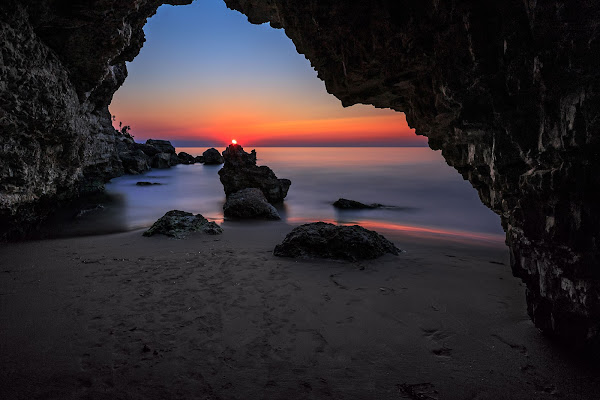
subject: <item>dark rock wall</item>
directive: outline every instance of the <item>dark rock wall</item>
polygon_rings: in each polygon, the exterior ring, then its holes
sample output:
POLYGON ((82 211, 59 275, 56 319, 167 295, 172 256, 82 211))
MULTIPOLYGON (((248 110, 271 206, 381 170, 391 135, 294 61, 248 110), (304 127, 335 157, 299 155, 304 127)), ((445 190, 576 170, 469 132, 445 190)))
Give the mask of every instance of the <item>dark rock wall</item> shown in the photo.
MULTIPOLYGON (((0 117, 0 235, 19 236, 21 230, 32 226, 59 201, 101 188, 106 180, 124 173, 117 152, 117 146, 124 138, 112 128, 108 107, 114 93, 123 83, 127 74, 125 63, 137 55, 144 41, 142 28, 148 16, 153 15, 162 1, 80 1, 2 0, 0 7, 0 117)), ((177 5, 190 1, 174 1, 177 5)))
MULTIPOLYGON (((252 23, 270 22, 273 27, 284 28, 300 53, 305 54, 326 84, 327 89, 345 104, 366 103, 405 112, 410 125, 421 135, 427 135, 432 149, 441 149, 446 160, 474 185, 484 203, 501 215, 511 253, 513 272, 527 283, 529 312, 536 325, 577 345, 598 343, 600 335, 599 199, 600 49, 600 4, 595 0, 568 2, 556 0, 511 0, 491 2, 476 0, 304 0, 225 0, 229 7, 244 12, 252 23)), ((2 216, 60 193, 72 193, 78 185, 114 173, 114 135, 107 110, 111 97, 126 76, 124 62, 136 56, 144 40, 142 26, 162 1, 5 0, 0 6, 2 47, 0 121, 2 145, 0 193, 2 216)), ((169 4, 190 3, 185 0, 169 4)))

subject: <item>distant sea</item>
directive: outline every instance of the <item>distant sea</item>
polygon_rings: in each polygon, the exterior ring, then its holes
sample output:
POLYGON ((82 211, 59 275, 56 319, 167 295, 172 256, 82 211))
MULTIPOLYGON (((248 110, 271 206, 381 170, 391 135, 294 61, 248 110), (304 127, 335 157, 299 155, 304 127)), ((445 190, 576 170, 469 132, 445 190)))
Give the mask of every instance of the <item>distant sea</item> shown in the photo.
MULTIPOLYGON (((314 221, 324 221, 342 224, 360 224, 367 228, 389 233, 400 232, 417 235, 429 235, 488 241, 501 243, 504 239, 499 217, 482 204, 475 189, 455 170, 446 164, 440 152, 428 148, 412 147, 379 148, 375 147, 354 148, 346 147, 258 147, 258 165, 268 165, 279 178, 287 178, 293 181, 284 204, 278 207, 282 219, 294 225, 314 221), (367 203, 378 203, 391 207, 363 210, 337 210, 331 204, 340 197, 367 203)), ((114 179, 106 185, 108 200, 99 208, 92 207, 79 213, 75 222, 63 229, 64 234, 89 234, 133 230, 149 226, 166 212, 175 209, 198 213, 219 223, 223 221, 222 205, 226 199, 218 175, 219 166, 196 165, 179 165, 170 169, 154 169, 142 175, 127 175, 114 179), (136 186, 140 180, 161 184, 151 186, 136 186)), ((195 156, 201 155, 206 148, 176 148, 195 156)))

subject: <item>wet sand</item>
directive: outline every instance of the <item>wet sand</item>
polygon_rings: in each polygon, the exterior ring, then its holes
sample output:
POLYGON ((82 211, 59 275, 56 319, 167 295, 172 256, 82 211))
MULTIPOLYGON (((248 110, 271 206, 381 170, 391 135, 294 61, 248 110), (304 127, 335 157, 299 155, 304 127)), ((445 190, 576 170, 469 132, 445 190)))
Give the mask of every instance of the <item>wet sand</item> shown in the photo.
POLYGON ((183 241, 160 236, 145 239, 138 231, 110 235, 0 244, 0 399, 461 399, 594 399, 600 391, 600 372, 547 340, 535 329, 526 314, 524 288, 510 273, 507 248, 500 244, 470 243, 383 233, 406 253, 366 262, 299 261, 272 256, 272 249, 293 228, 283 223, 225 224, 223 236, 192 235, 183 241))

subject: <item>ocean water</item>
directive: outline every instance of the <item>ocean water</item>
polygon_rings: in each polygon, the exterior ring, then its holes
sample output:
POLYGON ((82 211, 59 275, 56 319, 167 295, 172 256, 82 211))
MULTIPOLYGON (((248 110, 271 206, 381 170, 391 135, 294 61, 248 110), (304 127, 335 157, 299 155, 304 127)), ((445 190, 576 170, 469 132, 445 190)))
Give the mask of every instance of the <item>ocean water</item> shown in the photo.
MULTIPOLYGON (((283 220, 291 224, 322 221, 344 224, 359 224, 367 228, 389 233, 400 232, 417 235, 433 235, 481 240, 501 243, 504 239, 499 217, 481 203, 475 190, 452 168, 447 165, 439 152, 424 148, 317 148, 282 148, 266 147, 257 149, 258 165, 267 165, 281 178, 289 178, 292 183, 284 204, 278 207, 283 220), (337 210, 331 204, 341 197, 368 203, 378 203, 391 207, 363 210, 337 210)), ((106 196, 100 207, 92 206, 78 213, 69 226, 61 229, 64 234, 88 234, 124 231, 147 227, 169 210, 177 209, 200 214, 219 223, 223 222, 222 206, 225 198, 218 174, 220 166, 196 165, 179 165, 165 170, 154 169, 142 175, 128 175, 114 179, 106 185, 106 196), (150 186, 136 186, 138 181, 147 181, 161 184, 150 186)), ((177 148, 193 155, 201 155, 206 148, 177 148)))

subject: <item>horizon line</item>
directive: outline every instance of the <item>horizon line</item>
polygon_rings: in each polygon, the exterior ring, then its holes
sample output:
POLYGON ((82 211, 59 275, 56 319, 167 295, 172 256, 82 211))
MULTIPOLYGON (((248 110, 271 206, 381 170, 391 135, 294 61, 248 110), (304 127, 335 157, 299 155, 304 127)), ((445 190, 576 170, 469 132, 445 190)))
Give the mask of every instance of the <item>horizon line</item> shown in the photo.
MULTIPOLYGON (((350 143, 346 144, 336 143, 314 144, 239 144, 243 147, 407 147, 430 148, 427 144, 416 143, 402 144, 370 144, 350 143)), ((171 144, 175 147, 214 147, 227 147, 230 143, 187 143, 183 143, 175 141, 171 141, 171 144)))

